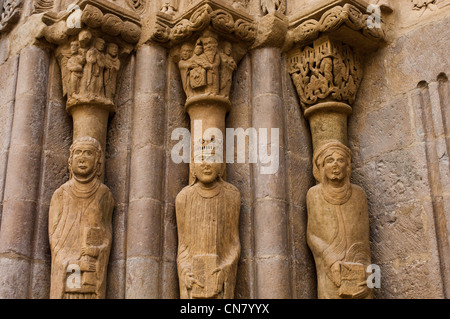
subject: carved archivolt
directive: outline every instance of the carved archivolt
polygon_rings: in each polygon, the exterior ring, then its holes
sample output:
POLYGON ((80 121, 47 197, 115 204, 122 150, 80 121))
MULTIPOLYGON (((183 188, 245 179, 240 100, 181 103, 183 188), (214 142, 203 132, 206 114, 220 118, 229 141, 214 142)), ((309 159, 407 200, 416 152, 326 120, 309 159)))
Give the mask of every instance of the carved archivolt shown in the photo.
POLYGON ((370 14, 364 14, 356 7, 350 4, 346 4, 343 6, 336 6, 325 12, 319 20, 311 19, 304 22, 294 29, 293 32, 294 41, 300 45, 307 44, 316 39, 323 33, 330 33, 345 25, 353 30, 361 32, 365 36, 377 40, 383 40, 385 36, 383 28, 369 27, 367 21, 370 14))
POLYGON ((23 4, 23 0, 5 0, 0 7, 0 32, 5 32, 12 28, 13 25, 18 22, 23 4))
POLYGON ((169 42, 172 44, 181 42, 187 39, 195 32, 201 31, 211 26, 213 30, 220 34, 232 35, 238 39, 248 42, 252 42, 256 37, 256 30, 255 25, 251 22, 241 18, 235 18, 229 13, 222 9, 213 10, 209 4, 204 4, 196 10, 193 13, 189 18, 184 18, 179 21, 177 21, 173 24, 165 19, 159 18, 157 21, 157 27, 155 32, 152 37, 153 40, 160 43, 165 43, 169 42))

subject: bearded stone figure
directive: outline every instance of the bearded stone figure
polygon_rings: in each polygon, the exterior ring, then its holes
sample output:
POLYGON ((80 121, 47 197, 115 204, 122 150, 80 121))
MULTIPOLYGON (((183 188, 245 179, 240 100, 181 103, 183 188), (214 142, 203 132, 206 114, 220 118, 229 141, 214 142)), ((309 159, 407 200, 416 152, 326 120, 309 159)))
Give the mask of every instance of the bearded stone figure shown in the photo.
POLYGON ((106 292, 106 274, 112 240, 112 217, 114 202, 111 192, 99 179, 103 171, 102 162, 103 155, 100 144, 96 139, 89 137, 82 137, 75 140, 70 149, 69 165, 70 179, 53 193, 49 213, 49 234, 51 253, 52 257, 50 298, 65 299, 104 299, 106 292))
POLYGON ((365 192, 359 187, 350 183, 352 152, 341 142, 332 140, 324 143, 314 152, 313 161, 313 173, 319 184, 308 190, 307 199, 308 220, 307 227, 307 242, 314 256, 318 281, 318 298, 323 299, 354 298, 371 298, 372 293, 367 284, 366 268, 370 265, 369 229, 368 206, 365 192))
POLYGON ((194 181, 177 195, 176 202, 176 215, 178 231, 178 254, 177 258, 180 293, 181 299, 228 299, 233 298, 236 278, 237 268, 240 252, 239 231, 238 227, 240 207, 240 194, 236 187, 226 182, 222 178, 225 165, 221 163, 211 163, 204 160, 193 164, 194 181))

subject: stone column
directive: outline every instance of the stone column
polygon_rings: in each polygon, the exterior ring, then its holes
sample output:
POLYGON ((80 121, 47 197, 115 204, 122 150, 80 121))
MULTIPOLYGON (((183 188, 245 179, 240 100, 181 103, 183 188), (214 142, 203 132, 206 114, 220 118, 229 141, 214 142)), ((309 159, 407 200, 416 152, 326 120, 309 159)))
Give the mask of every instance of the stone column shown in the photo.
POLYGON ((56 190, 51 200, 49 212, 49 234, 52 262, 50 298, 101 299, 106 297, 106 277, 112 240, 112 215, 114 207, 114 200, 108 187, 103 184, 108 117, 115 112, 115 106, 118 76, 125 59, 133 49, 141 34, 139 19, 135 14, 107 1, 78 1, 78 9, 71 15, 47 13, 42 18, 48 26, 43 35, 47 41, 57 45, 55 52, 61 71, 63 95, 67 97, 66 109, 73 119, 73 143, 70 149, 69 166, 69 181, 56 190))
POLYGON ((347 119, 351 112, 362 77, 362 52, 375 50, 383 38, 382 24, 374 27, 367 24, 368 17, 363 14, 365 7, 348 4, 319 10, 313 14, 321 20, 306 19, 295 22, 287 42, 296 47, 289 52, 289 71, 298 94, 304 114, 310 124, 313 148, 313 172, 317 185, 309 190, 306 198, 308 215, 307 234, 307 241, 315 259, 318 284, 318 298, 372 298, 372 292, 367 283, 367 268, 371 263, 369 239, 369 217, 366 194, 361 188, 350 183, 352 152, 348 147, 347 126, 347 119))
POLYGON ((236 279, 237 265, 240 253, 239 228, 240 195, 236 187, 225 181, 225 116, 232 106, 229 99, 233 72, 237 68, 237 64, 254 38, 254 32, 251 19, 216 1, 202 1, 187 13, 169 24, 164 15, 157 16, 157 29, 152 39, 172 48, 180 72, 183 88, 187 98, 185 108, 191 120, 190 163, 190 184, 177 195, 175 204, 178 236, 178 247, 177 264, 181 298, 208 299, 233 298, 236 279))
POLYGON ((15 108, 13 121, 3 202, 3 209, 0 233, 0 298, 28 298, 30 261, 32 257, 32 244, 38 196, 41 156, 41 147, 44 123, 44 107, 46 99, 49 58, 47 51, 35 46, 23 48, 20 55, 15 98, 15 108))
POLYGON ((161 253, 161 227, 163 203, 163 194, 164 176, 163 172, 165 152, 164 147, 164 125, 165 113, 164 102, 166 85, 167 53, 165 48, 154 44, 142 45, 137 51, 136 58, 135 99, 132 117, 133 118, 130 172, 130 188, 127 230, 126 298, 159 298, 159 286, 161 253))
POLYGON ((286 176, 284 132, 284 112, 282 86, 281 61, 281 49, 287 30, 287 18, 280 12, 271 12, 260 20, 258 24, 258 36, 251 52, 252 64, 252 126, 256 129, 267 129, 268 133, 267 145, 258 143, 258 148, 264 148, 271 152, 277 147, 280 155, 278 169, 275 173, 263 174, 261 169, 263 163, 253 164, 254 201, 253 206, 256 276, 256 298, 280 299, 292 297, 290 278, 288 229, 288 212, 286 192, 286 176), (278 145, 271 145, 272 136, 274 128, 279 130, 278 145))

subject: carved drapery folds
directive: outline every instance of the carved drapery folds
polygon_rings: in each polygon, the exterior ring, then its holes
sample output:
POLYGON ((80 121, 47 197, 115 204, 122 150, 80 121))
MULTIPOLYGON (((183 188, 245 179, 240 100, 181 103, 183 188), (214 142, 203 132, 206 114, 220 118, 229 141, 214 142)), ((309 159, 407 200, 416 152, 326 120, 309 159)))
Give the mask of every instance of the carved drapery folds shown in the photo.
POLYGON ((233 298, 236 279, 237 265, 240 253, 239 231, 240 193, 236 187, 225 181, 225 155, 223 142, 225 138, 225 116, 232 106, 229 97, 233 74, 239 62, 256 37, 255 26, 250 18, 219 2, 207 0, 200 2, 184 15, 173 21, 167 19, 167 15, 159 14, 157 18, 157 27, 152 40, 171 48, 180 72, 182 84, 187 98, 185 106, 191 121, 191 140, 190 185, 185 187, 176 197, 176 212, 178 235, 178 250, 177 263, 181 298, 206 299, 233 298), (200 134, 199 140, 195 140, 197 127, 200 134), (214 134, 205 134, 212 129, 214 134))
POLYGON ((111 247, 112 229, 111 221, 114 201, 110 191, 103 183, 104 168, 103 168, 108 118, 115 109, 114 101, 117 88, 118 73, 125 57, 130 53, 140 36, 140 27, 139 18, 132 13, 105 1, 84 0, 78 2, 72 11, 58 14, 47 12, 42 19, 48 26, 44 33, 46 40, 51 43, 56 44, 55 55, 60 67, 63 93, 66 98, 66 110, 73 116, 73 142, 70 152, 69 165, 70 179, 55 192, 52 198, 49 216, 49 233, 52 257, 51 287, 50 294, 51 298, 67 298, 96 299, 105 298, 106 288, 106 272, 111 247))
POLYGON ((0 33, 8 31, 12 28, 13 25, 19 21, 23 5, 24 0, 4 0, 0 2, 0 33))
POLYGON ((369 27, 365 8, 356 1, 348 1, 342 7, 342 1, 336 1, 336 6, 311 14, 321 19, 305 19, 292 23, 289 36, 295 47, 288 52, 289 73, 296 88, 305 117, 309 120, 313 145, 313 170, 317 185, 308 190, 307 199, 308 225, 307 230, 307 241, 315 260, 317 273, 319 298, 371 298, 372 294, 366 283, 366 269, 370 264, 369 223, 366 193, 359 187, 350 183, 352 153, 348 147, 347 126, 347 119, 351 112, 362 77, 362 53, 376 49, 384 37, 381 20, 379 25, 369 27))

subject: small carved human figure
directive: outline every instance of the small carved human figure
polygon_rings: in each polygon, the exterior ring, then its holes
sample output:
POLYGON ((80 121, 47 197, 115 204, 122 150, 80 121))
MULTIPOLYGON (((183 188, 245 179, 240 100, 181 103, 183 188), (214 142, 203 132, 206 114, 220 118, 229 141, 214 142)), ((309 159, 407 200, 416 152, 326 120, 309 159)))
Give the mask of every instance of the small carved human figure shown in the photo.
POLYGON ((350 183, 351 165, 352 154, 349 148, 338 141, 331 140, 324 143, 314 152, 313 163, 313 173, 319 184, 311 188, 307 194, 307 209, 308 213, 307 234, 307 242, 314 256, 318 281, 318 298, 323 299, 354 298, 371 298, 372 293, 367 284, 366 269, 371 264, 369 240, 369 224, 367 200, 365 193, 360 187, 350 183))
POLYGON ((193 163, 193 173, 194 180, 191 185, 184 188, 176 197, 176 215, 178 231, 178 254, 177 259, 180 293, 181 299, 228 299, 233 298, 237 271, 237 265, 240 253, 239 231, 238 227, 240 207, 240 194, 236 187, 226 182, 221 178, 225 167, 223 163, 215 163, 205 159, 199 163, 193 163))
POLYGON ((99 177, 102 173, 102 150, 98 141, 90 137, 83 137, 74 141, 70 149, 69 166, 70 180, 55 191, 51 200, 49 212, 49 236, 52 260, 51 267, 51 276, 50 299, 105 299, 106 287, 106 274, 112 240, 112 217, 114 201, 110 190, 100 181, 99 177))
POLYGON ((182 84, 187 97, 188 98, 192 96, 192 91, 190 82, 189 77, 190 79, 190 71, 192 63, 188 60, 192 57, 194 46, 190 43, 185 43, 181 46, 180 51, 180 60, 178 64, 181 76, 182 84))
POLYGON ((107 47, 105 61, 104 81, 105 91, 105 97, 112 101, 116 92, 117 81, 117 77, 120 67, 120 61, 118 57, 118 45, 114 43, 109 43, 107 47))
POLYGON ((105 66, 105 56, 103 52, 105 48, 105 41, 100 38, 95 38, 93 47, 88 50, 86 54, 86 63, 85 67, 83 71, 83 75, 81 83, 81 87, 80 91, 82 95, 91 98, 100 99, 104 97, 104 90, 103 73, 105 66))
POLYGON ((83 67, 86 61, 80 53, 80 47, 78 41, 72 41, 71 44, 71 52, 72 56, 69 59, 67 63, 67 67, 70 72, 70 80, 68 88, 68 98, 71 98, 75 94, 79 93, 80 84, 83 72, 83 67))
POLYGON ((232 74, 237 68, 236 62, 234 60, 231 56, 232 50, 232 44, 228 41, 223 44, 223 53, 220 54, 221 58, 220 71, 220 94, 228 97, 231 89, 232 79, 232 74))

